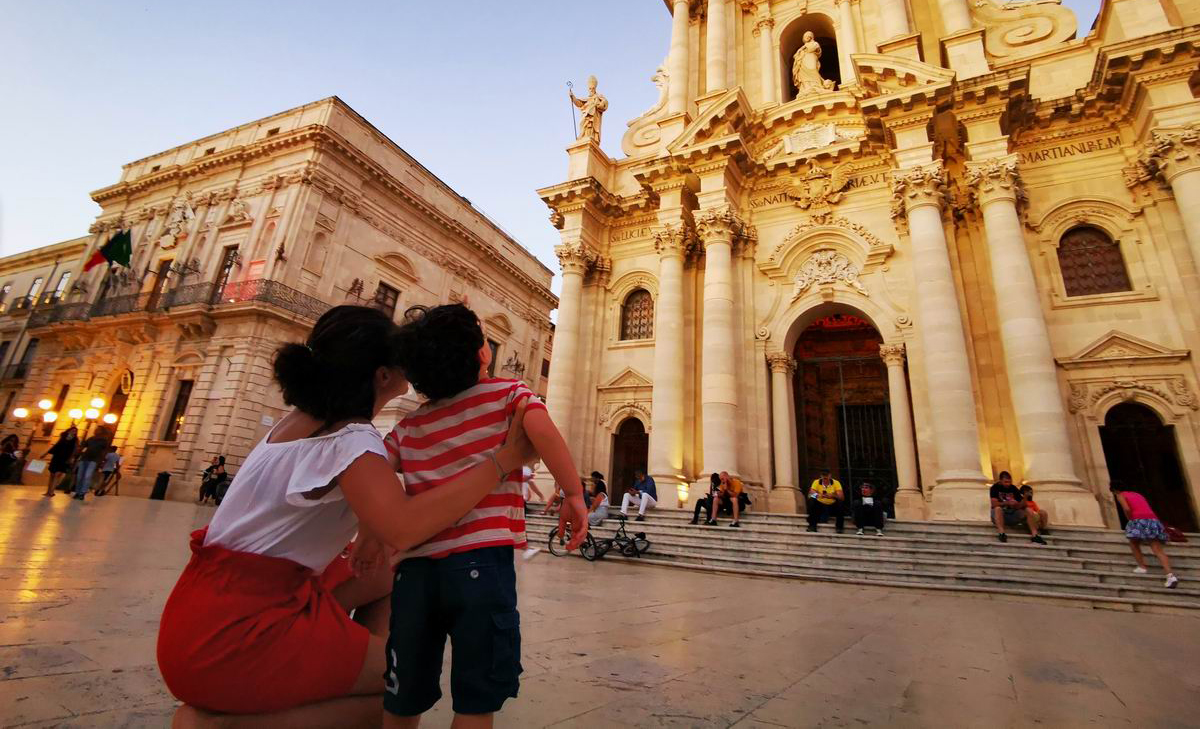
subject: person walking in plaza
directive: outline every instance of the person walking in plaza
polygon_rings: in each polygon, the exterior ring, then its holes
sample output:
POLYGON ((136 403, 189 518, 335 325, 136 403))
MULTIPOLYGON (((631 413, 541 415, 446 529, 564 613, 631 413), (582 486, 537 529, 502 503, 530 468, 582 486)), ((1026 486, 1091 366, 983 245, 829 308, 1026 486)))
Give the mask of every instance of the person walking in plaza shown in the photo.
POLYGON ((854 510, 854 520, 856 528, 856 534, 860 536, 864 535, 864 528, 873 527, 877 536, 883 536, 885 512, 872 484, 864 481, 860 486, 861 497, 854 510))
POLYGON ((107 451, 110 440, 109 434, 106 428, 101 427, 81 444, 79 455, 75 465, 74 476, 74 499, 83 501, 90 488, 100 462, 107 451))
POLYGON ((439 488, 410 495, 388 461, 383 438, 370 422, 389 401, 406 391, 409 386, 399 366, 398 326, 380 310, 359 306, 337 306, 322 315, 304 344, 286 344, 275 354, 274 375, 291 410, 248 455, 208 527, 191 534, 192 557, 168 599, 160 621, 157 654, 160 671, 171 693, 186 704, 178 710, 175 727, 217 722, 222 726, 379 726, 380 699, 385 689, 384 631, 392 576, 382 544, 399 551, 409 550, 461 519, 509 473, 535 457, 523 430, 521 410, 478 464, 450 476, 439 488), (356 541, 351 574, 341 583, 324 577, 327 566, 341 563, 340 555, 360 527, 374 539, 356 541))
POLYGON ((1148 545, 1166 574, 1164 584, 1168 588, 1175 588, 1179 581, 1172 570, 1164 546, 1169 540, 1166 528, 1153 511, 1145 497, 1131 487, 1115 482, 1110 485, 1110 489, 1127 520, 1125 532, 1137 565, 1133 572, 1144 575, 1147 571, 1147 565, 1141 549, 1143 543, 1148 545))
POLYGON ((818 526, 824 518, 831 515, 835 517, 837 534, 843 533, 845 515, 842 507, 844 500, 844 492, 840 482, 832 478, 829 469, 822 469, 818 478, 811 483, 809 492, 807 520, 808 524, 807 532, 818 532, 818 526))
POLYGON ((44 496, 51 497, 55 495, 58 484, 71 469, 71 462, 78 448, 78 430, 73 424, 63 431, 54 444, 42 458, 50 458, 48 469, 49 474, 47 488, 44 496))
POLYGON ((95 491, 96 496, 106 495, 111 489, 118 488, 121 477, 120 468, 122 461, 116 446, 110 445, 100 466, 101 482, 95 491))
POLYGON ((649 508, 654 508, 657 503, 657 495, 655 481, 641 468, 634 470, 635 480, 633 486, 623 495, 621 512, 623 516, 627 516, 629 507, 634 502, 639 503, 637 521, 644 521, 645 511, 649 508))

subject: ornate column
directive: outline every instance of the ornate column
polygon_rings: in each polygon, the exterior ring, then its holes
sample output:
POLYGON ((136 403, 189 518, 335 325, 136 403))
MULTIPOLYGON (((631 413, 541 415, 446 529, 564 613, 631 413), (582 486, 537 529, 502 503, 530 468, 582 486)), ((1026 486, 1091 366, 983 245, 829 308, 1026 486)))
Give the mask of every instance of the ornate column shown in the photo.
POLYGON ((558 427, 568 445, 573 448, 578 445, 571 440, 571 429, 580 338, 580 315, 582 307, 582 294, 583 278, 594 256, 582 243, 556 246, 555 251, 561 265, 563 278, 553 345, 550 373, 547 388, 547 408, 552 419, 558 427))
POLYGON ((725 89, 727 85, 727 8, 725 0, 708 0, 707 6, 706 89, 708 93, 725 89))
POLYGON ((655 234, 655 245, 659 255, 658 299, 655 303, 655 341, 653 365, 653 384, 651 408, 653 424, 649 437, 648 469, 661 488, 660 494, 668 504, 672 488, 686 500, 687 493, 683 469, 684 431, 684 379, 685 373, 683 315, 683 265, 685 256, 693 243, 693 233, 681 223, 661 230, 655 234))
POLYGON ((1082 488, 1072 462, 1069 431, 1049 335, 1016 206, 1023 193, 1017 171, 1016 154, 967 164, 967 178, 982 209, 994 290, 1004 297, 997 309, 1006 368, 1025 469, 1023 476, 1035 488, 1039 500, 1049 501, 1055 523, 1104 525, 1096 499, 1082 488))
POLYGON ((772 427, 775 482, 769 495, 769 505, 771 513, 795 513, 797 487, 794 483, 795 469, 792 456, 795 439, 795 423, 791 415, 792 378, 796 365, 795 360, 785 352, 767 354, 767 361, 771 371, 772 427))
POLYGON ((756 21, 753 32, 754 36, 758 39, 760 72, 761 78, 761 90, 764 104, 776 103, 778 99, 775 80, 775 62, 771 35, 771 31, 775 24, 773 18, 764 15, 756 21))
POLYGON ((1138 166, 1148 175, 1160 177, 1173 191, 1182 222, 1185 235, 1193 256, 1194 265, 1200 270, 1200 122, 1196 122, 1174 130, 1154 130, 1138 161, 1138 166))
POLYGON ((951 519, 987 519, 985 484, 980 465, 979 440, 975 401, 962 319, 942 221, 941 206, 944 200, 944 173, 940 160, 899 170, 893 173, 894 214, 906 213, 913 256, 917 325, 921 340, 938 468, 932 518, 951 519))
POLYGON ((880 0, 880 9, 883 40, 891 40, 898 37, 907 35, 911 33, 905 0, 880 0))
POLYGON ((897 491, 895 499, 896 516, 900 519, 925 519, 925 502, 918 485, 918 468, 908 389, 904 371, 905 347, 903 343, 889 344, 880 344, 880 354, 886 366, 894 453, 897 475, 897 491))
POLYGON ((837 7, 839 24, 838 45, 841 56, 840 61, 843 86, 855 83, 856 79, 850 55, 859 53, 858 42, 858 34, 851 6, 851 0, 834 0, 837 7))
POLYGON ((938 6, 945 29, 947 35, 970 29, 972 25, 969 8, 966 0, 938 0, 938 6))
POLYGON ((672 115, 684 113, 687 107, 687 102, 689 71, 689 4, 688 0, 672 0, 672 32, 668 60, 669 85, 668 90, 668 113, 672 115))
POLYGON ((727 471, 734 475, 739 472, 737 457, 737 385, 735 371, 735 346, 736 339, 732 288, 732 238, 742 229, 742 221, 728 208, 722 207, 701 212, 696 219, 698 233, 705 250, 705 267, 703 295, 702 372, 701 393, 704 459, 703 473, 727 471))

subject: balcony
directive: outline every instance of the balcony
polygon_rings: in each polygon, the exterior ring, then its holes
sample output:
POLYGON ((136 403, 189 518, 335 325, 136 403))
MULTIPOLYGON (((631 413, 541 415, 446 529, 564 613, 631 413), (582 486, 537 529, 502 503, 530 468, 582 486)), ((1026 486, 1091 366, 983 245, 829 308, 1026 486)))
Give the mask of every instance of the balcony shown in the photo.
POLYGON ((36 302, 36 297, 26 296, 13 300, 6 310, 6 313, 15 316, 27 313, 33 308, 36 302))
POLYGON ((29 319, 29 328, 36 328, 58 323, 65 323, 140 312, 159 313, 182 307, 198 305, 206 309, 218 308, 254 302, 272 305, 309 320, 314 321, 330 308, 329 304, 275 281, 259 279, 227 284, 219 290, 211 283, 192 284, 159 294, 146 293, 111 296, 94 303, 80 302, 39 307, 29 319))

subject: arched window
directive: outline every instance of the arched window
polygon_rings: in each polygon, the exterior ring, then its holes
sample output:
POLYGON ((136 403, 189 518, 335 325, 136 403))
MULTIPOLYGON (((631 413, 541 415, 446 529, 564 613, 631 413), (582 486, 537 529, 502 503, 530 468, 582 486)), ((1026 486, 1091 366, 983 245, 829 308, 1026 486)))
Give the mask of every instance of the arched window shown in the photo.
POLYGON ((649 292, 644 289, 638 289, 629 294, 622 306, 620 340, 632 340, 649 339, 653 337, 654 302, 649 292))
POLYGON ((1102 230, 1092 226, 1080 226, 1070 230, 1062 237, 1058 250, 1058 255, 1066 296, 1080 296, 1116 292, 1131 291, 1132 287, 1118 243, 1102 230))
POLYGON ((316 234, 310 243, 303 265, 304 268, 313 273, 322 274, 328 251, 328 236, 322 232, 316 234))

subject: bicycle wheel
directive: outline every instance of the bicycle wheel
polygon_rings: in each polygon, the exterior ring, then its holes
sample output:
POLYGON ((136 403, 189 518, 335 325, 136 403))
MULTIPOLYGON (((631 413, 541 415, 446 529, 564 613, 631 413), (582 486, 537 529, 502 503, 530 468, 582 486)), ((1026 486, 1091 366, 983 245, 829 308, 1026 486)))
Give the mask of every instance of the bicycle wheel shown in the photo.
POLYGON ((568 553, 565 545, 570 539, 570 527, 568 524, 565 534, 565 538, 560 539, 557 526, 550 531, 547 543, 549 552, 553 555, 559 557, 564 556, 568 553))
POLYGON ((650 547, 650 543, 648 539, 641 537, 636 537, 632 540, 631 545, 634 551, 634 556, 640 556, 648 551, 650 547))
POLYGON ((580 547, 580 553, 587 561, 594 561, 603 555, 594 538, 588 535, 580 547))

